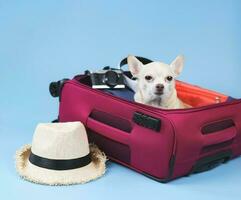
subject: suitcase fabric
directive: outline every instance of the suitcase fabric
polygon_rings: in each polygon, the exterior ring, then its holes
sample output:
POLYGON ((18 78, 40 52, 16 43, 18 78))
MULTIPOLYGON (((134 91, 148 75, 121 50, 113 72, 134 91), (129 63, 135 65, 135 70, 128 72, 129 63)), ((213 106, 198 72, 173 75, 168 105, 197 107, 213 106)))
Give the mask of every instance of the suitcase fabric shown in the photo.
POLYGON ((162 182, 166 182, 179 177, 193 173, 205 171, 240 155, 241 151, 241 100, 233 100, 229 101, 227 96, 181 82, 177 82, 178 95, 197 107, 189 109, 185 109, 165 110, 133 102, 114 96, 109 93, 90 88, 90 78, 86 75, 80 75, 71 80, 59 81, 55 96, 59 96, 60 103, 58 120, 61 122, 76 121, 81 121, 87 128, 89 140, 97 144, 107 155, 112 160, 122 164, 152 178, 162 182), (221 103, 215 103, 215 96, 217 94, 221 103), (202 92, 202 98, 197 100, 191 96, 198 97, 202 92), (194 91, 191 95, 186 91, 194 91))

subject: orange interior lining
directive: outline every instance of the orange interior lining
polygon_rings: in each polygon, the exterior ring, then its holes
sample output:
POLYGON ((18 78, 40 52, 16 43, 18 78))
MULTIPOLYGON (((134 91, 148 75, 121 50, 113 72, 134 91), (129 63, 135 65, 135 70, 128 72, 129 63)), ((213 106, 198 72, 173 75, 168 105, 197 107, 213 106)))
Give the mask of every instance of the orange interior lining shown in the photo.
POLYGON ((220 93, 216 92, 206 89, 202 88, 198 86, 190 85, 190 84, 179 81, 176 81, 176 84, 177 94, 180 99, 187 104, 193 106, 191 107, 196 107, 208 105, 218 103, 225 102, 227 99, 229 97, 220 93))

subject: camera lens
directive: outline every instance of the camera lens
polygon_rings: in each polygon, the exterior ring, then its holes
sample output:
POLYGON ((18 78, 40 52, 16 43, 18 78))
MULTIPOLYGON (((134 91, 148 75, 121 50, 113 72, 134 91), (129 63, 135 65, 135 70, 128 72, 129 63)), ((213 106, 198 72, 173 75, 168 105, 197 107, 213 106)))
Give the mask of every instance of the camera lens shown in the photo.
POLYGON ((113 87, 117 85, 118 84, 119 76, 115 71, 109 70, 111 71, 107 71, 105 74, 104 79, 105 84, 109 86, 109 87, 113 87))

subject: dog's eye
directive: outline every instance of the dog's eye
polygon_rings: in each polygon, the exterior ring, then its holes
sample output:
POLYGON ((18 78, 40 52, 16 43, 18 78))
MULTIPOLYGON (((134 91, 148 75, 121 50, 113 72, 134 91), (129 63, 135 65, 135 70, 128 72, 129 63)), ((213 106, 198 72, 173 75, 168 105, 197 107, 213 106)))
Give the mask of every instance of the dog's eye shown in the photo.
POLYGON ((148 75, 144 77, 146 78, 145 79, 148 81, 152 80, 154 78, 152 76, 148 75))
POLYGON ((166 79, 168 81, 172 81, 173 79, 173 77, 171 76, 167 76, 166 79))

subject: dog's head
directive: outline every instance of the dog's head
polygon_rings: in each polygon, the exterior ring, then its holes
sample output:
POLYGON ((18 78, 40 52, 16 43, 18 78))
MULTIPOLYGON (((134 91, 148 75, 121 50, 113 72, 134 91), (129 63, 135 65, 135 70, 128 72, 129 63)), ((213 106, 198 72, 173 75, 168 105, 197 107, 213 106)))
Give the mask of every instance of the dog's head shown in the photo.
POLYGON ((138 81, 138 88, 142 93, 146 101, 153 101, 158 98, 159 99, 164 100, 169 98, 175 89, 175 81, 176 77, 180 74, 183 68, 184 64, 184 57, 182 56, 177 56, 175 60, 169 65, 161 62, 152 62, 148 64, 145 65, 140 62, 135 56, 128 56, 128 59, 127 59, 130 72, 132 73, 133 77, 136 77, 138 81))

